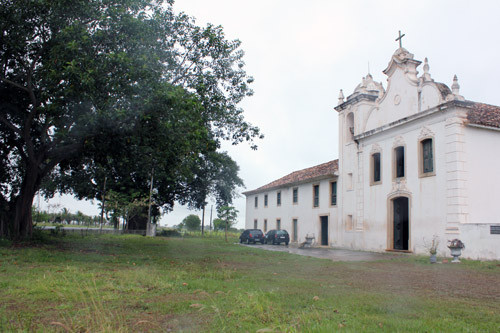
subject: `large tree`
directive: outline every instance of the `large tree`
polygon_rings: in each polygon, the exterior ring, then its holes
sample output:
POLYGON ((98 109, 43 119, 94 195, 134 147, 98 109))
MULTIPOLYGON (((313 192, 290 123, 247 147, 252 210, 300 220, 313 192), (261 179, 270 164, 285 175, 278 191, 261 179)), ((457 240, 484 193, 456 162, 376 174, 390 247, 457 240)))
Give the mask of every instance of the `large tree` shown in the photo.
POLYGON ((183 219, 182 224, 184 227, 191 231, 195 231, 200 229, 201 224, 201 220, 200 219, 197 215, 191 214, 189 215, 183 219))
POLYGON ((147 183, 150 175, 165 173, 155 190, 164 202, 173 204, 173 200, 192 202, 188 185, 197 176, 192 174, 198 162, 216 152, 222 139, 231 140, 234 144, 260 136, 259 130, 245 121, 241 109, 236 106, 243 97, 253 94, 248 85, 253 79, 245 73, 239 41, 226 41, 221 27, 198 27, 186 14, 175 15, 171 1, 135 0, 3 0, 0 7, 0 233, 15 238, 29 236, 32 230, 31 209, 33 198, 44 180, 51 178, 54 189, 72 190, 71 184, 62 186, 54 181, 68 175, 88 174, 88 184, 88 193, 95 191, 98 177, 108 177, 113 168, 126 168, 131 181, 147 183), (164 131, 162 136, 146 135, 148 130, 164 131), (166 139, 166 143, 158 144, 157 139, 166 139), (162 148, 171 144, 170 149, 164 152, 162 148))

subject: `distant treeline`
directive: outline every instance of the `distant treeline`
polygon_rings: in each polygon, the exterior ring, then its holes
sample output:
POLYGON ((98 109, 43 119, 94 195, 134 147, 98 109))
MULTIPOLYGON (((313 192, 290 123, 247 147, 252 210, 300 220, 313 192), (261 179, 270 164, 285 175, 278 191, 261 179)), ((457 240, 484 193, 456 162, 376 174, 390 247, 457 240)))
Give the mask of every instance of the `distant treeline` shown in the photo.
MULTIPOLYGON (((68 209, 64 208, 60 211, 51 213, 43 210, 39 210, 33 205, 32 210, 33 223, 53 223, 70 224, 86 226, 95 226, 99 225, 100 221, 100 216, 90 216, 85 214, 78 210, 77 213, 71 213, 68 209)), ((104 217, 103 224, 108 224, 108 220, 104 217)))

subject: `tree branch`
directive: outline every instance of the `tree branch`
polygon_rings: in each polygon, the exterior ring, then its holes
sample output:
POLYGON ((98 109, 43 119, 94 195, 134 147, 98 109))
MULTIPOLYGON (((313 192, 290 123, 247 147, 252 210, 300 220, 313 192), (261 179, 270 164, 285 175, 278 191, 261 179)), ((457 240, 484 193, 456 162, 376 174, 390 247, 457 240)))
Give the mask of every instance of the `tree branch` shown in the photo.
POLYGON ((58 164, 63 160, 70 157, 78 152, 78 149, 82 146, 82 142, 77 142, 61 146, 48 153, 45 157, 50 161, 42 167, 40 173, 42 178, 49 172, 58 164))
POLYGON ((6 125, 11 131, 18 135, 22 136, 22 131, 18 128, 15 126, 4 117, 1 114, 0 117, 0 121, 6 125))
POLYGON ((25 91, 29 93, 29 89, 26 87, 22 85, 5 78, 1 77, 0 80, 4 81, 4 82, 20 89, 25 91))
POLYGON ((28 113, 28 116, 26 117, 23 136, 26 144, 27 154, 32 162, 36 162, 35 154, 35 150, 33 142, 31 140, 31 128, 33 124, 33 120, 37 112, 38 106, 36 97, 33 90, 32 81, 32 77, 33 71, 37 60, 33 60, 28 70, 27 77, 27 90, 31 100, 33 107, 32 111, 28 113))
MULTIPOLYGON (((6 125, 14 134, 18 134, 21 138, 22 137, 20 129, 19 129, 2 116, 0 114, 0 121, 6 125)), ((13 140, 14 145, 18 148, 21 158, 27 162, 29 160, 28 159, 23 150, 23 147, 21 143, 17 140, 13 140)))
POLYGON ((41 135, 41 142, 44 143, 45 143, 48 136, 48 130, 50 126, 50 124, 49 117, 47 117, 40 133, 41 135))

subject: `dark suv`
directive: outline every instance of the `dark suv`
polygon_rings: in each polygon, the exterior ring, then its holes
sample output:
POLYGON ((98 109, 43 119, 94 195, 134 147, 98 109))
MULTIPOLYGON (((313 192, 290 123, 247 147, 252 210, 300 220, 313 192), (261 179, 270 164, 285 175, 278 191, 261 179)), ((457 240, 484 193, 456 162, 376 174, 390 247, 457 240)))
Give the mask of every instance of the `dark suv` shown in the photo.
POLYGON ((288 246, 290 239, 288 232, 285 230, 269 230, 265 236, 265 243, 268 244, 277 244, 284 243, 288 246))
POLYGON ((247 229, 240 235, 239 239, 240 243, 246 242, 244 243, 248 244, 252 243, 255 244, 259 241, 262 245, 264 242, 264 237, 265 237, 263 233, 260 229, 247 229))

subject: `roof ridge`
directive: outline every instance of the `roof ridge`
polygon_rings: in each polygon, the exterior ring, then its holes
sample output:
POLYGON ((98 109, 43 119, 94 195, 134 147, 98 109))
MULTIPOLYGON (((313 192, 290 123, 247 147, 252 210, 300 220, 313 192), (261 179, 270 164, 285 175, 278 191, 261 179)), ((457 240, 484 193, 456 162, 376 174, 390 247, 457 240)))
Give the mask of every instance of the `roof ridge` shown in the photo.
POLYGON ((265 190, 269 190, 275 188, 282 187, 286 185, 303 182, 307 180, 329 175, 333 175, 338 169, 338 159, 337 159, 326 162, 317 165, 292 172, 265 185, 253 190, 244 192, 245 196, 246 195, 259 192, 265 190))

